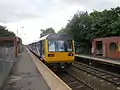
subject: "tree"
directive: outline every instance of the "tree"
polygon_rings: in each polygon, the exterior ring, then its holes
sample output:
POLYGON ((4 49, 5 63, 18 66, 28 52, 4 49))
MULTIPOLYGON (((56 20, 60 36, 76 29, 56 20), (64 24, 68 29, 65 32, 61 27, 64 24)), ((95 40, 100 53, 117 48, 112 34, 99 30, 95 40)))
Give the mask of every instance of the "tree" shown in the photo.
POLYGON ((120 14, 120 7, 116 7, 118 8, 111 8, 110 10, 106 10, 106 9, 100 12, 95 10, 89 15, 93 18, 93 24, 92 24, 94 32, 93 31, 93 35, 96 39, 96 37, 105 37, 112 36, 116 36, 120 35, 119 30, 120 32, 119 24, 120 26, 119 20, 120 22, 120 16, 119 18, 120 14))
POLYGON ((66 34, 70 32, 66 29, 68 28, 62 28, 56 33, 61 34, 66 34))
POLYGON ((120 36, 120 7, 115 7, 117 8, 112 8, 108 10, 104 9, 106 10, 100 11, 94 10, 93 12, 89 13, 87 11, 85 12, 77 12, 69 22, 66 26, 66 27, 61 29, 58 33, 67 33, 72 35, 73 36, 76 43, 75 44, 76 47, 79 47, 76 49, 80 51, 79 52, 84 54, 88 54, 90 53, 91 45, 91 40, 95 38, 105 37, 112 36, 120 36))
POLYGON ((51 28, 44 29, 46 30, 42 29, 40 30, 41 32, 40 37, 42 37, 49 34, 55 34, 55 30, 54 29, 50 27, 51 28))
POLYGON ((89 40, 91 35, 91 33, 90 33, 92 29, 91 24, 92 26, 92 19, 89 15, 88 12, 77 12, 70 21, 67 25, 66 27, 68 31, 66 31, 70 34, 72 34, 75 41, 76 51, 82 53, 80 52, 85 53, 89 53, 90 49, 88 48, 90 48, 90 44, 89 40))
POLYGON ((8 32, 8 28, 7 30, 6 27, 0 25, 0 37, 15 37, 15 34, 13 32, 9 31, 8 32))

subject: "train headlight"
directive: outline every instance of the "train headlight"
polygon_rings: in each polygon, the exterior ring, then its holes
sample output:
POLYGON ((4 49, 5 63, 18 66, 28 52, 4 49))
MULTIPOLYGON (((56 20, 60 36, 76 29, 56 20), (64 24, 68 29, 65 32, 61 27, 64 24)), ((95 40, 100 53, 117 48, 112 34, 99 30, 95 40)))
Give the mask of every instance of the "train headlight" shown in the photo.
POLYGON ((54 57, 54 54, 48 54, 48 57, 54 57))
POLYGON ((69 53, 68 56, 73 56, 74 54, 73 53, 69 53))

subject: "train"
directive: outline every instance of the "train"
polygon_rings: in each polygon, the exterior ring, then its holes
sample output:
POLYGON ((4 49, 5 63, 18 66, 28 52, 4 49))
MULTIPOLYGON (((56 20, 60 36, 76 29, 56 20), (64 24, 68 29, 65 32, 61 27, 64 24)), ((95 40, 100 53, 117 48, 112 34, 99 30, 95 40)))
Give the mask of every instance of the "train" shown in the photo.
POLYGON ((74 61, 75 57, 75 52, 74 41, 72 37, 72 36, 65 34, 49 34, 47 35, 42 37, 36 42, 29 44, 28 47, 30 50, 31 51, 40 58, 40 60, 46 64, 48 66, 53 68, 57 70, 62 69, 69 68, 74 61))

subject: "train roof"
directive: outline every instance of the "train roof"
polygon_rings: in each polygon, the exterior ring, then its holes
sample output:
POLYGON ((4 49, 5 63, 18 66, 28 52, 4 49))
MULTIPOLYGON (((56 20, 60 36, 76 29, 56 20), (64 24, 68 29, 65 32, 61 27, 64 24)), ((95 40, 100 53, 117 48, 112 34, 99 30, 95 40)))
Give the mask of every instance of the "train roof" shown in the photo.
MULTIPOLYGON (((43 40, 48 39, 60 40, 60 39, 64 40, 69 39, 73 39, 72 35, 64 34, 49 34, 47 35, 42 37, 35 41, 36 42, 30 43, 33 44, 34 44, 38 42, 43 40)), ((31 44, 29 44, 29 45, 30 45, 31 44)))
POLYGON ((73 39, 71 35, 65 34, 51 34, 44 36, 40 38, 40 40, 49 39, 73 39))

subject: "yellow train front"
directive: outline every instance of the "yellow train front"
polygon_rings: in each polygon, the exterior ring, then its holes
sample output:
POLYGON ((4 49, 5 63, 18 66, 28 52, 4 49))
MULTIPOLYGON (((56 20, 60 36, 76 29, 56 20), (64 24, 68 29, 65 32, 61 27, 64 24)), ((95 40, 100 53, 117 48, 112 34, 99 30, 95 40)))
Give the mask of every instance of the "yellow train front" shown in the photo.
POLYGON ((40 57, 41 60, 47 64, 47 65, 52 67, 56 69, 63 69, 69 67, 72 63, 74 61, 75 55, 74 41, 71 36, 64 34, 51 34, 43 37, 37 42, 31 44, 32 48, 31 50, 40 57))

